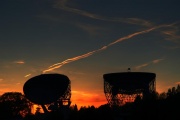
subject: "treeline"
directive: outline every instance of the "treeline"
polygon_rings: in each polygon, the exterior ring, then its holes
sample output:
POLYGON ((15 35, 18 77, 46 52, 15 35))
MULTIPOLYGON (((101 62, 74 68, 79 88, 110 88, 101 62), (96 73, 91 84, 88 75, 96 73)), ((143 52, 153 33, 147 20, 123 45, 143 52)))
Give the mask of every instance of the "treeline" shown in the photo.
POLYGON ((127 120, 154 120, 152 119, 163 120, 169 119, 176 120, 180 120, 179 113, 180 115, 180 85, 176 85, 178 86, 176 87, 169 88, 167 92, 159 93, 153 93, 153 98, 144 100, 138 97, 137 98, 134 103, 128 103, 124 105, 119 107, 113 106, 110 107, 108 104, 102 105, 101 106, 97 108, 93 106, 89 106, 87 107, 83 106, 78 109, 77 105, 71 105, 68 110, 67 107, 60 107, 47 113, 42 113, 37 109, 35 114, 32 114, 31 112, 33 105, 30 101, 26 99, 22 93, 16 92, 7 92, 0 96, 0 120, 114 120, 118 119, 127 120))

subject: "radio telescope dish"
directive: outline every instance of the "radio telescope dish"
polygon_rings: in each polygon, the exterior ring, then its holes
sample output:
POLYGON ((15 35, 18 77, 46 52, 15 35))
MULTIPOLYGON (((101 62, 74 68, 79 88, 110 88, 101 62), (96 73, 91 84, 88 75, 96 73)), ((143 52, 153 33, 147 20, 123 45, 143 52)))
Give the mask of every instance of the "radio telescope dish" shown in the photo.
POLYGON ((155 82, 156 82, 155 77, 156 79, 156 75, 155 73, 139 72, 122 72, 120 73, 108 73, 103 75, 104 81, 104 92, 107 99, 109 105, 112 106, 120 106, 126 103, 127 102, 133 102, 137 96, 141 96, 144 98, 142 99, 147 99, 152 93, 156 91, 156 87, 155 82))
POLYGON ((67 97, 67 93, 69 98, 70 98, 70 81, 68 77, 64 75, 60 74, 43 74, 33 77, 26 81, 23 87, 23 91, 27 99, 28 99, 32 102, 36 104, 45 105, 45 104, 49 104, 56 101, 60 98, 62 97, 63 98, 67 97))

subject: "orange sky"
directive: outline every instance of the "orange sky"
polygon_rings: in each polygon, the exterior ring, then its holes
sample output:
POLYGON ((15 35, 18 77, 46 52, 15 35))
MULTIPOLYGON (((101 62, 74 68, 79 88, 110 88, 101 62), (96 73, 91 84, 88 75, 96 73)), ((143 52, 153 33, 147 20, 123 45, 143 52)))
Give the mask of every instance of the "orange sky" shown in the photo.
POLYGON ((77 106, 78 104, 78 108, 81 106, 89 106, 94 105, 95 107, 99 107, 99 106, 107 103, 107 101, 103 92, 101 93, 103 94, 88 92, 76 91, 72 91, 72 100, 71 98, 72 102, 72 105, 76 104, 77 106))
MULTIPOLYGON (((78 107, 79 109, 82 106, 89 106, 94 105, 95 107, 99 107, 99 106, 107 103, 107 101, 104 94, 103 90, 101 91, 96 91, 95 93, 92 91, 80 91, 72 90, 71 93, 72 94, 71 97, 71 101, 72 101, 71 105, 75 105, 75 103, 78 107)), ((2 89, 0 90, 0 94, 3 94, 5 92, 22 92, 23 94, 22 89, 20 84, 15 84, 17 85, 10 85, 9 88, 2 89)), ((168 88, 160 88, 160 87, 158 84, 156 87, 157 92, 161 93, 162 92, 166 92, 168 88)), ((171 88, 171 86, 168 87, 171 88)))
MULTIPOLYGON (((72 101, 71 105, 72 105, 76 104, 78 107, 79 108, 82 106, 89 106, 94 105, 95 107, 99 107, 99 106, 107 103, 107 101, 103 92, 103 89, 102 91, 98 91, 98 93, 94 93, 91 91, 76 91, 72 90, 71 93, 72 94, 71 97, 71 103, 72 101)), ((9 84, 8 87, 0 89, 0 94, 2 94, 6 92, 19 92, 23 93, 22 88, 22 84, 14 84, 16 85, 9 84)), ((7 84, 4 84, 4 86, 7 86, 7 84)), ((3 84, 0 85, 3 86, 3 84)))
MULTIPOLYGON (((88 79, 82 83, 81 81, 80 83, 75 79, 79 79, 80 78, 70 76, 71 82, 71 101, 72 101, 71 105, 75 105, 74 104, 78 105, 78 107, 83 106, 89 106, 94 105, 95 107, 99 107, 99 106, 107 103, 107 101, 105 97, 103 86, 103 80, 101 77, 101 83, 97 83, 98 85, 100 84, 100 86, 98 86, 95 84, 86 83, 90 81, 88 79), (95 88, 96 86, 96 90, 95 88)), ((2 94, 5 92, 22 92, 23 94, 23 90, 22 90, 24 82, 29 78, 25 78, 24 80, 20 80, 23 82, 13 83, 5 83, 2 81, 0 81, 1 82, 0 87, 1 85, 0 94, 2 94)), ((156 82, 156 89, 158 93, 165 92, 167 92, 168 88, 175 87, 173 86, 167 85, 170 83, 166 83, 158 80, 158 76, 157 75, 156 82)), ((91 77, 87 77, 90 79, 91 79, 91 77)), ((16 79, 20 79, 22 78, 18 78, 16 79)), ((86 78, 82 78, 80 79, 84 79, 86 78)), ((97 77, 96 79, 98 79, 97 77)))

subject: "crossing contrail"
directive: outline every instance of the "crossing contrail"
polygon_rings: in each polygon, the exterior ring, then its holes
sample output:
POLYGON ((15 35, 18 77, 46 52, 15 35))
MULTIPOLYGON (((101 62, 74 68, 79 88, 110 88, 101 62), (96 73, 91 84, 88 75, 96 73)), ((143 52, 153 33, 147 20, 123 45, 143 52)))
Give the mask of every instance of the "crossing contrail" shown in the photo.
POLYGON ((66 64, 76 61, 81 59, 86 58, 96 53, 104 50, 113 45, 123 41, 126 40, 127 40, 136 36, 139 35, 151 32, 151 31, 164 27, 169 27, 175 24, 168 24, 166 25, 161 25, 147 29, 142 31, 136 32, 120 38, 116 40, 115 41, 108 44, 100 48, 86 53, 75 57, 70 58, 58 63, 54 64, 50 66, 45 70, 42 72, 45 73, 61 67, 66 64))

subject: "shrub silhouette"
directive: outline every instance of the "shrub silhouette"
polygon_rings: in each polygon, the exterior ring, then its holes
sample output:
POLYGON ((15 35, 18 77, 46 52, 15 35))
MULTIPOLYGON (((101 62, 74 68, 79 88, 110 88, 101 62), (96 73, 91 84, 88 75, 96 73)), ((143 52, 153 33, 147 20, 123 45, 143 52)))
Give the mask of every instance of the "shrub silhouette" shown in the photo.
POLYGON ((4 93, 4 94, 0 96, 0 114, 1 112, 0 119, 2 120, 7 119, 18 118, 22 118, 28 114, 32 113, 31 112, 31 108, 32 106, 31 102, 26 99, 22 93, 18 92, 8 92, 4 93))

